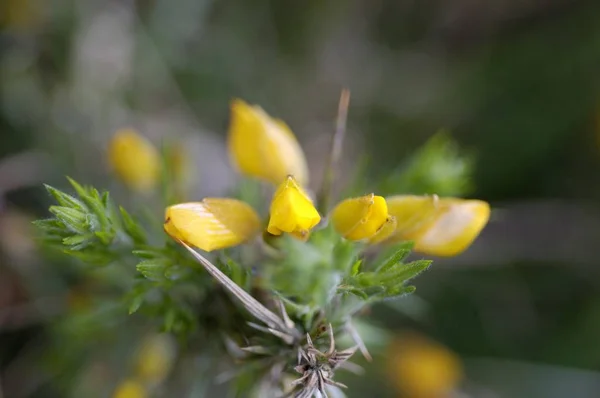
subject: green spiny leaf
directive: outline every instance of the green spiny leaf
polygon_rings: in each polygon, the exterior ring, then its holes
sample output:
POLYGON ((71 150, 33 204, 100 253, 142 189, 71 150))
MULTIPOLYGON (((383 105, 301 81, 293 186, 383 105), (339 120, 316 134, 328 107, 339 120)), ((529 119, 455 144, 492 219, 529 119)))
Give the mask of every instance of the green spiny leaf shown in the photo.
POLYGON ((360 271, 361 266, 363 261, 362 259, 357 259, 352 266, 350 274, 350 276, 357 276, 360 271))
POLYGON ((63 192, 49 185, 45 184, 44 185, 47 191, 54 197, 58 204, 65 207, 69 207, 83 212, 87 212, 87 208, 84 203, 74 197, 63 192))
POLYGON ((72 231, 67 228, 64 223, 57 219, 46 219, 44 220, 39 220, 33 221, 33 224, 47 235, 56 235, 61 237, 65 237, 71 235, 72 231))
POLYGON ((415 277, 421 273, 429 268, 432 262, 431 260, 420 260, 405 264, 398 265, 389 271, 385 273, 380 274, 381 281, 385 283, 392 286, 401 284, 415 277))
POLYGON ((375 269, 379 272, 386 272, 395 266, 403 261, 411 252, 414 245, 413 241, 406 241, 408 242, 403 242, 396 248, 394 253, 379 264, 375 269))
POLYGON ((76 250, 69 249, 62 251, 66 254, 75 257, 79 259, 85 263, 101 266, 109 264, 115 260, 115 255, 104 248, 92 247, 87 247, 87 248, 76 250))
POLYGON ((149 259, 163 258, 165 254, 163 250, 163 249, 149 247, 145 249, 133 250, 132 253, 136 256, 140 258, 149 259))
POLYGON ((133 239, 135 243, 140 244, 146 244, 146 236, 144 231, 139 225, 132 217, 123 207, 119 207, 119 208, 123 222, 123 226, 127 234, 133 239))
POLYGON ((143 293, 141 294, 135 295, 131 300, 129 306, 128 312, 130 315, 138 311, 145 299, 145 295, 143 293))
POLYGON ((74 235, 67 237, 62 240, 63 245, 68 246, 70 250, 77 251, 81 250, 85 248, 94 242, 94 235, 87 233, 88 234, 74 235))
POLYGON ((87 229, 86 226, 88 222, 86 214, 78 210, 69 207, 59 206, 51 206, 48 210, 52 213, 70 230, 76 233, 85 233, 87 229))
POLYGON ((150 280, 157 281, 161 281, 165 280, 165 271, 168 265, 166 261, 162 260, 146 260, 137 264, 136 269, 145 277, 150 280))

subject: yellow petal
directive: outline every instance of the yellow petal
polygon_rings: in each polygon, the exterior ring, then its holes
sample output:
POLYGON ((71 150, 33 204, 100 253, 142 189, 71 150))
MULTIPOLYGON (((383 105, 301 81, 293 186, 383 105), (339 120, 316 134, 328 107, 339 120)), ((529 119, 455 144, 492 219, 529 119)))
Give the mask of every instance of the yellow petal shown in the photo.
POLYGON ((488 203, 477 200, 455 201, 441 199, 441 213, 432 226, 425 232, 421 236, 415 244, 415 250, 425 253, 440 256, 454 256, 459 254, 468 248, 488 222, 490 214, 490 208, 488 203))
MULTIPOLYGON (((388 220, 388 211, 386 202, 384 198, 373 194, 369 194, 362 197, 346 199, 338 204, 333 210, 331 219, 336 231, 349 240, 360 240, 372 238, 378 233, 388 220)), ((388 233, 393 223, 386 226, 385 232, 388 233)))
POLYGON ((206 198, 201 202, 180 203, 166 208, 164 230, 172 237, 199 248, 205 251, 210 251, 238 245, 254 237, 260 230, 260 219, 256 212, 247 204, 239 200, 226 198, 206 198))
POLYGON ((243 174, 269 181, 274 184, 280 184, 289 175, 293 175, 300 184, 304 186, 308 183, 308 171, 306 161, 301 148, 290 128, 281 120, 271 118, 260 106, 251 106, 239 99, 235 99, 231 105, 231 117, 228 142, 231 160, 243 174))
POLYGON ((116 132, 109 144, 108 152, 110 165, 120 179, 128 186, 132 189, 139 191, 148 191, 154 188, 158 181, 160 174, 161 160, 158 152, 154 146, 142 136, 132 129, 123 129, 116 132))
POLYGON ((382 242, 389 238, 395 231, 397 227, 397 222, 396 218, 392 216, 388 216, 386 222, 379 229, 374 236, 369 239, 369 244, 374 245, 382 242))
POLYGON ((415 244, 415 250, 422 253, 440 256, 456 256, 468 248, 488 222, 490 214, 490 207, 488 203, 478 200, 466 200, 454 198, 444 198, 438 199, 430 197, 404 196, 396 196, 387 199, 390 213, 398 219, 398 226, 391 240, 395 241, 404 240, 413 240, 415 244))
POLYGON ((388 352, 388 372, 391 380, 397 388, 404 396, 416 398, 437 398, 451 396, 452 391, 456 389, 463 377, 463 370, 461 362, 457 355, 442 345, 425 337, 411 333, 404 333, 393 341, 388 352))
POLYGON ((435 219, 439 206, 439 198, 434 196, 399 195, 386 198, 389 213, 397 218, 397 226, 396 233, 399 238, 412 240, 415 236, 419 236, 422 231, 428 228, 435 219))
POLYGON ((307 238, 311 229, 318 224, 320 220, 320 216, 309 197, 298 184, 292 176, 288 176, 285 180, 278 188, 274 195, 270 209, 270 217, 267 231, 274 235, 280 235, 284 232, 290 233, 299 238, 307 238))
POLYGON ((134 380, 126 380, 118 385, 116 389, 113 394, 112 398, 145 398, 147 395, 144 386, 140 383, 134 380))

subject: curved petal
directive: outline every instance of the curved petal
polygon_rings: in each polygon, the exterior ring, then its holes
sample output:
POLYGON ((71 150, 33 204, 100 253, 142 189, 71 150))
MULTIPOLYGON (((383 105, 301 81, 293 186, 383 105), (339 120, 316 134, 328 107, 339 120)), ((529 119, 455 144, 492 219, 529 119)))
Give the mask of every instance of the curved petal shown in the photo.
POLYGON ((228 142, 230 157, 241 173, 269 181, 274 184, 280 184, 289 175, 294 175, 297 181, 302 185, 306 185, 308 181, 308 170, 304 154, 292 131, 283 121, 271 118, 260 106, 251 106, 238 98, 231 103, 231 117, 228 142))
POLYGON ((395 233, 391 236, 390 241, 411 240, 415 241, 415 250, 423 253, 440 256, 453 256, 459 254, 468 248, 488 222, 490 214, 490 208, 488 203, 478 200, 467 200, 455 198, 438 198, 434 196, 421 196, 401 195, 387 198, 389 213, 397 218, 398 224, 395 233))
POLYGON ((454 256, 459 254, 468 248, 488 222, 490 214, 490 208, 489 204, 483 201, 475 200, 468 200, 462 201, 450 199, 445 200, 442 198, 440 206, 441 207, 440 214, 435 221, 420 237, 415 243, 415 250, 425 253, 440 256, 454 256))
MULTIPOLYGON (((335 229, 343 236, 347 239, 356 241, 374 237, 388 221, 388 210, 385 198, 371 194, 360 197, 347 199, 339 203, 332 212, 331 219, 335 229)), ((386 230, 387 231, 392 224, 388 224, 386 230)))
POLYGON ((268 232, 274 235, 280 235, 284 232, 290 233, 299 238, 307 238, 311 229, 318 224, 321 218, 312 201, 291 175, 283 182, 279 187, 275 193, 270 208, 270 217, 267 229, 268 232))
POLYGON ((171 206, 166 209, 164 229, 170 236, 206 251, 210 251, 238 245, 254 237, 260 231, 260 219, 256 212, 247 204, 239 200, 226 198, 207 198, 200 202, 183 203, 171 206))

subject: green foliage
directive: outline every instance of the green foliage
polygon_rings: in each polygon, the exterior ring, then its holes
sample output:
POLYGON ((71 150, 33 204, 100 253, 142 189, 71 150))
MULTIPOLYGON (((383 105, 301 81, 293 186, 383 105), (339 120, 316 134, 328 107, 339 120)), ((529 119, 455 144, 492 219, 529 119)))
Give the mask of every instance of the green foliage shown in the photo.
POLYGON ((380 184, 378 192, 384 195, 401 194, 437 194, 441 196, 460 196, 469 193, 472 189, 471 181, 473 170, 474 160, 472 156, 466 156, 460 152, 457 144, 446 131, 440 131, 435 135, 421 148, 401 167, 390 175, 380 184))
POLYGON ((412 246, 412 242, 406 242, 399 245, 393 253, 382 261, 376 261, 371 271, 368 270, 364 271, 360 270, 368 267, 364 267, 361 260, 357 260, 353 266, 349 275, 344 278, 342 282, 338 287, 338 292, 352 294, 366 301, 371 302, 395 297, 414 292, 415 286, 407 286, 406 283, 424 271, 428 269, 431 264, 431 260, 419 260, 407 263, 403 262, 409 254, 412 246))
MULTIPOLYGON (((256 387, 256 379, 267 375, 276 368, 282 371, 297 362, 297 348, 307 332, 320 344, 325 343, 327 324, 339 329, 345 327, 357 311, 365 305, 410 293, 415 289, 406 283, 430 266, 430 261, 422 260, 404 263, 412 248, 411 242, 402 243, 384 258, 369 260, 365 252, 366 244, 345 240, 328 224, 314 230, 306 243, 288 235, 266 238, 261 244, 222 250, 208 260, 201 256, 191 256, 161 231, 152 231, 144 228, 137 218, 122 207, 114 206, 108 194, 69 180, 78 195, 73 196, 48 186, 47 190, 58 204, 49 208, 54 218, 36 222, 48 244, 87 264, 110 265, 113 287, 117 294, 103 304, 112 303, 111 313, 117 312, 122 322, 127 322, 128 316, 143 317, 158 330, 173 333, 191 344, 202 335, 230 353, 237 352, 245 361, 241 371, 249 378, 240 378, 233 388, 243 392, 256 387), (163 236, 167 241, 161 246, 149 244, 154 235, 163 236)), ((61 333, 76 333, 79 326, 93 333, 93 324, 101 312, 91 310, 70 320, 61 333)), ((243 184, 239 194, 256 198, 261 195, 258 185, 243 184)))

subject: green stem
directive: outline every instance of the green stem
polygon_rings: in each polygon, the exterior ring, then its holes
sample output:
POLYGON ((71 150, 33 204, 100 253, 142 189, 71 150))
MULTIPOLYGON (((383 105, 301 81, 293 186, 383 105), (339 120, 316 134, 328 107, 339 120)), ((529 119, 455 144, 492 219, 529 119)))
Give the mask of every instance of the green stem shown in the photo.
POLYGON ((331 205, 333 194, 333 186, 339 160, 346 131, 346 125, 350 95, 349 89, 343 89, 341 93, 338 108, 335 131, 332 139, 331 148, 327 165, 324 172, 321 188, 319 194, 318 207, 322 214, 327 214, 331 205))

